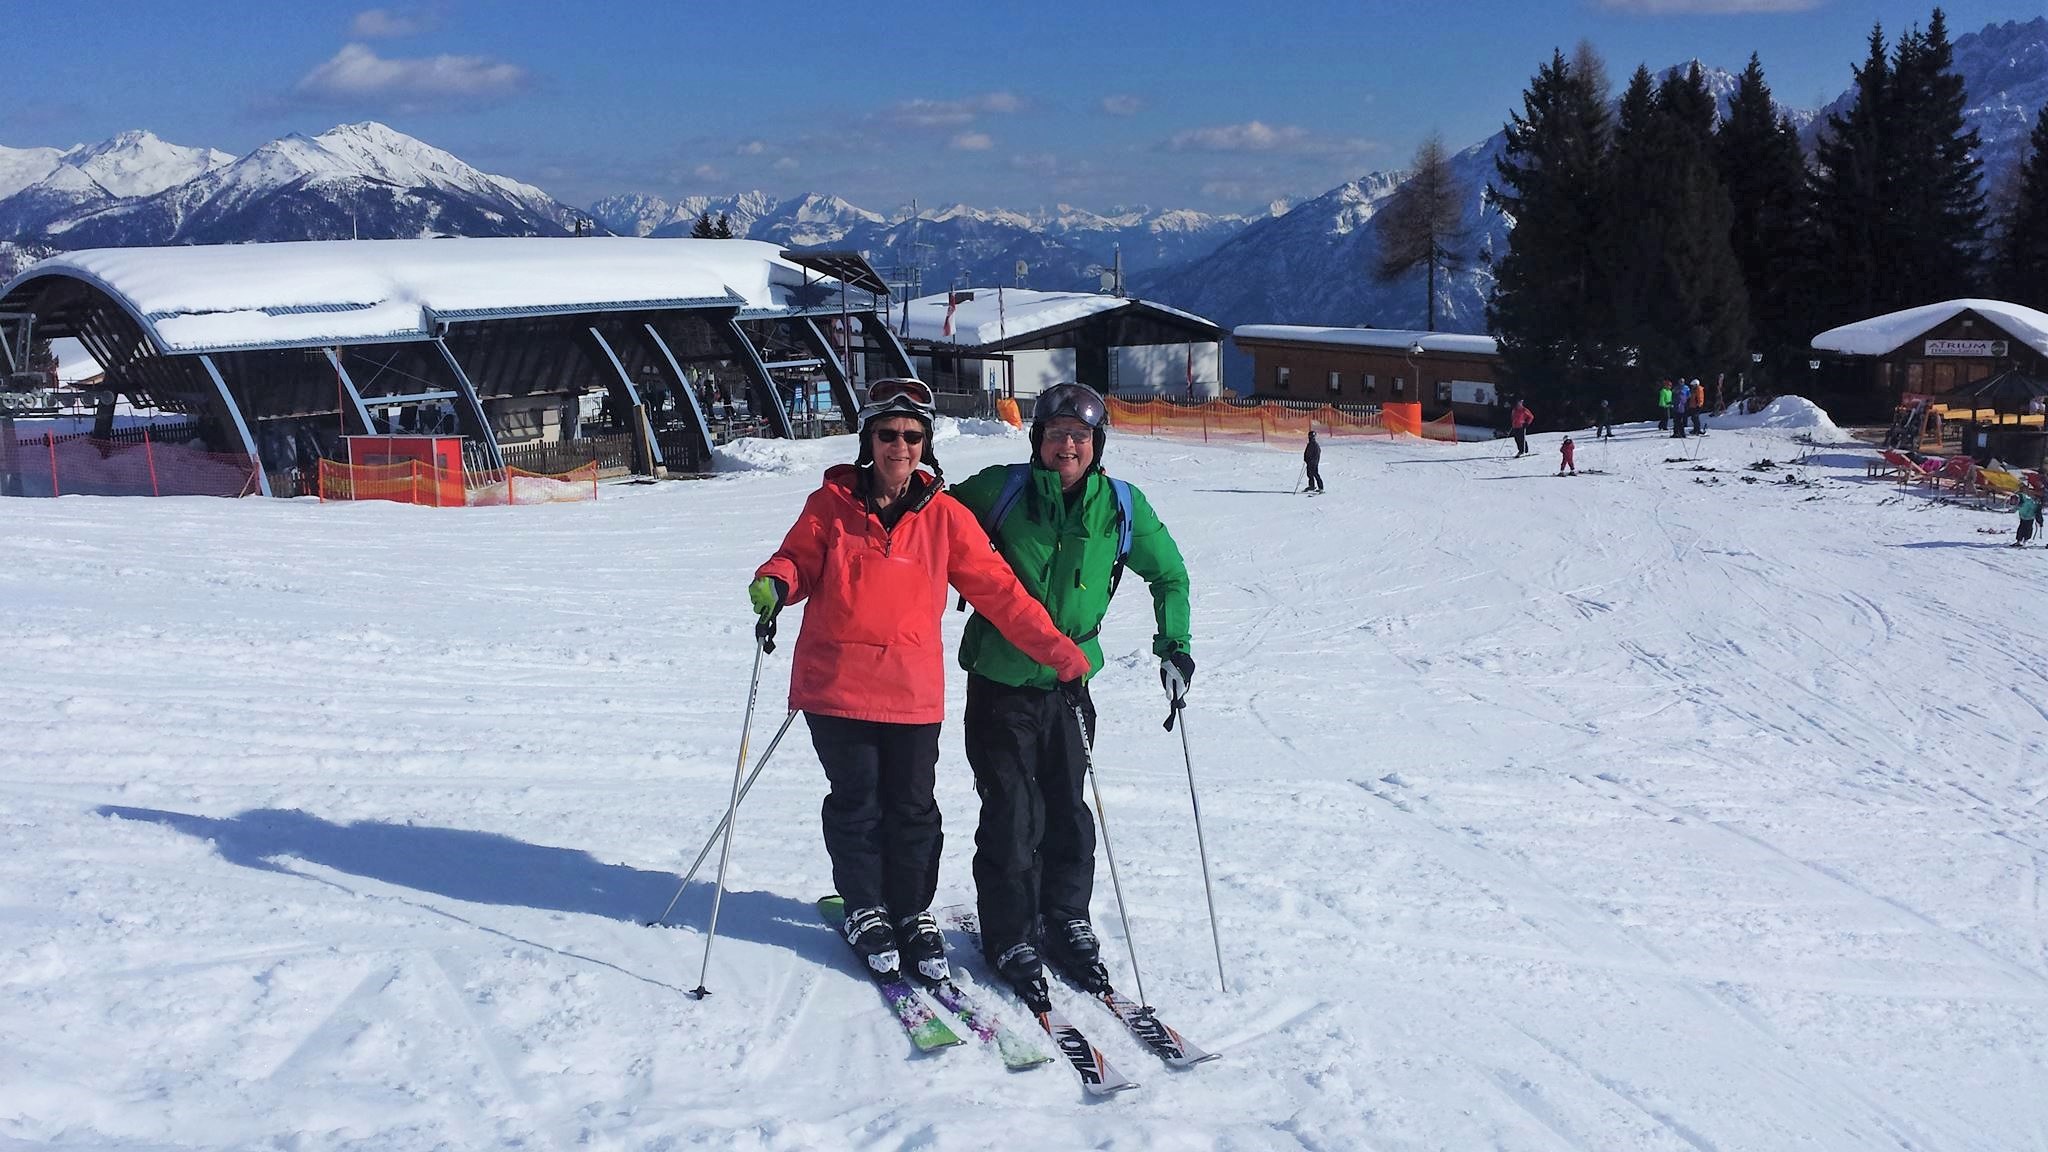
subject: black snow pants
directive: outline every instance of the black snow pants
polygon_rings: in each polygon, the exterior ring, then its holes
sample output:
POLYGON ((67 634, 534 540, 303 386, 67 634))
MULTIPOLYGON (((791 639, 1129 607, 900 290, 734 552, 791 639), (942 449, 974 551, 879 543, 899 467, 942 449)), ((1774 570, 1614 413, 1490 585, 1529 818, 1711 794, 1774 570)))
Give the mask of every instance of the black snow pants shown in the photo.
POLYGON ((1512 429, 1512 434, 1517 446, 1517 456, 1528 454, 1527 437, 1526 428, 1519 427, 1512 429))
POLYGON ((2035 522, 2032 518, 2018 520, 2017 533, 2015 544, 2022 545, 2028 543, 2034 532, 2035 522))
POLYGON ((865 721, 805 713, 815 748, 831 785, 822 807, 823 839, 832 864, 834 885, 849 910, 885 905, 895 920, 929 909, 935 890, 943 840, 941 814, 933 796, 940 724, 913 725, 865 721))
MULTIPOLYGON (((1036 938, 1040 916, 1049 920, 1088 919, 1094 872, 1095 826, 1085 799, 1087 752, 1072 709, 1056 690, 1010 687, 977 675, 969 675, 965 717, 965 744, 982 804, 973 866, 985 952, 995 958, 1017 942, 1036 938)), ((1094 729, 1093 703, 1083 706, 1090 740, 1094 729)))
POLYGON ((1307 490, 1319 492, 1323 490, 1323 484, 1318 463, 1305 463, 1306 486, 1307 490))

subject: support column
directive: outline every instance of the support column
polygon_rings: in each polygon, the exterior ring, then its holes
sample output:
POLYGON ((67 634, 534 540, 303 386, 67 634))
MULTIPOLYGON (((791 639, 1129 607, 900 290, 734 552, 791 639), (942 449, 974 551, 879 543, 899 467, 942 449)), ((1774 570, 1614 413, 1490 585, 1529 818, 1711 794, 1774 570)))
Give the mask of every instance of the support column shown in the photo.
POLYGON ((822 359, 832 387, 835 399, 851 427, 856 419, 860 403, 853 390, 848 366, 841 363, 838 352, 827 339, 814 318, 806 316, 800 319, 801 331, 814 354, 822 359))
POLYGON ((258 491, 264 496, 271 496, 272 492, 263 463, 250 429, 210 355, 203 354, 197 357, 217 390, 221 401, 239 436, 246 452, 255 466, 258 491))
POLYGON ((344 367, 336 349, 331 347, 325 350, 325 354, 334 370, 341 385, 354 408, 364 434, 374 434, 374 426, 365 403, 351 376, 344 367))
POLYGON ((605 361, 610 365, 627 400, 632 413, 636 435, 645 430, 648 453, 646 476, 662 475, 666 468, 660 446, 645 418, 645 405, 637 389, 614 350, 597 327, 589 326, 585 330, 605 361))
POLYGON ((786 439, 794 439, 794 433, 787 411, 764 362, 735 315, 726 318, 725 335, 732 350, 746 365, 754 384, 754 410, 766 414, 775 434, 786 439))
POLYGON ((861 313, 861 319, 864 336, 869 337, 880 336, 879 343, 884 353, 893 360, 895 373, 902 377, 915 377, 909 354, 897 334, 883 318, 874 313, 861 313))
POLYGON ((665 365, 668 373, 668 384, 687 404, 698 439, 698 457, 704 470, 709 470, 712 455, 713 439, 709 426, 708 415, 701 406, 694 382, 683 369, 652 323, 643 323, 642 328, 650 348, 656 355, 658 365, 665 365))
POLYGON ((470 412, 472 422, 477 430, 477 440, 489 466, 502 472, 504 461, 488 416, 472 383, 443 337, 436 337, 433 341, 453 375, 459 392, 470 412))

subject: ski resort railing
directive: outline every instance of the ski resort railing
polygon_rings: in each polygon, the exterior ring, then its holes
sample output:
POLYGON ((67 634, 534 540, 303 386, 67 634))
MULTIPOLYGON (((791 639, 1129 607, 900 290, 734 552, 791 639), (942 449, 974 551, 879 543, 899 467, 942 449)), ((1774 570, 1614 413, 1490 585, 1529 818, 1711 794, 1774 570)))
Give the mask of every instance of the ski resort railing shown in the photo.
POLYGON ((147 425, 117 430, 107 438, 86 433, 0 438, 0 495, 44 497, 67 495, 145 496, 198 495, 237 497, 258 491, 258 463, 243 453, 215 453, 198 446, 192 425, 151 430, 147 425), (180 438, 166 442, 160 434, 167 431, 180 438))
POLYGON ((485 472, 442 469, 420 460, 371 465, 354 465, 322 459, 319 469, 318 494, 321 502, 379 500, 435 507, 540 504, 597 500, 600 465, 591 461, 567 472, 546 474, 510 466, 485 472))

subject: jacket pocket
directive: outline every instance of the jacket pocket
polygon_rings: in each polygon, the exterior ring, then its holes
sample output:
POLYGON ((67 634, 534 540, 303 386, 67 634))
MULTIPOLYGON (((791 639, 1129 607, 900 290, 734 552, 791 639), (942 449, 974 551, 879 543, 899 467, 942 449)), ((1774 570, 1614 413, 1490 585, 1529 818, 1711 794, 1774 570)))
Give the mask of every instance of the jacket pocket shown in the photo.
POLYGON ((855 549, 846 556, 846 592, 837 614, 835 637, 849 643, 884 645, 920 643, 932 628, 933 579, 924 564, 903 555, 888 556, 871 549, 855 549))

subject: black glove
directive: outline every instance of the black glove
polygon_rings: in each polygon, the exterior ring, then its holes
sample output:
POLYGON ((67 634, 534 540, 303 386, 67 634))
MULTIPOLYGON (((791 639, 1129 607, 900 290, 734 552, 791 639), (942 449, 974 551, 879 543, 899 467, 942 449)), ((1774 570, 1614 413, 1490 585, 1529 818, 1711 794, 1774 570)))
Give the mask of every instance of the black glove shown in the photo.
POLYGON ((1160 675, 1162 684, 1173 704, 1178 707, 1183 700, 1194 675, 1195 663, 1191 655, 1184 651, 1176 649, 1161 659, 1160 675))

